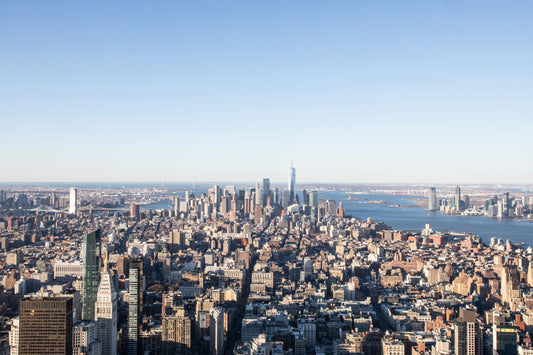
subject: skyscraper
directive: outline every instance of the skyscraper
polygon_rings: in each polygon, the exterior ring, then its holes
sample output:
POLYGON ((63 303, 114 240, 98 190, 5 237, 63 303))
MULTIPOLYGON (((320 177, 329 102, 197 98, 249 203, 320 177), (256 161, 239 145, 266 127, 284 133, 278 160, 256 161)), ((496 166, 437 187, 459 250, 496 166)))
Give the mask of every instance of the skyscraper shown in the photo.
POLYGON ((285 208, 290 205, 291 200, 290 199, 290 192, 287 190, 283 190, 281 193, 281 199, 280 204, 281 204, 283 208, 285 208))
POLYGON ((308 192, 308 202, 311 207, 313 207, 317 208, 318 206, 318 194, 316 190, 315 190, 308 192))
POLYGON ((19 310, 19 355, 50 354, 72 354, 73 305, 73 301, 72 297, 40 297, 36 298, 29 298, 21 300, 19 310))
POLYGON ((210 318, 210 350, 209 355, 222 355, 224 351, 224 310, 219 307, 214 307, 209 310, 210 318))
POLYGON ((455 201, 455 206, 454 206, 457 211, 461 210, 461 190, 459 185, 457 185, 456 188, 455 196, 454 203, 455 201))
POLYGON ((295 195, 295 168, 294 168, 291 163, 291 167, 289 169, 289 180, 288 184, 289 198, 289 204, 293 204, 292 203, 296 196, 295 195))
POLYGON ((98 287, 96 306, 96 311, 97 339, 101 344, 102 354, 117 355, 117 322, 118 318, 117 313, 117 296, 112 279, 107 267, 107 258, 106 256, 104 270, 101 276, 100 283, 98 287))
POLYGON ((277 205, 278 203, 279 205, 279 188, 276 187, 273 192, 272 196, 273 200, 273 204, 277 205))
POLYGON ((304 190, 303 188, 302 193, 302 202, 303 206, 308 206, 309 204, 309 195, 305 188, 304 190))
POLYGON ((108 354, 103 352, 102 353, 101 343, 97 339, 97 330, 95 322, 89 321, 82 321, 77 323, 73 327, 73 354, 108 354))
POLYGON ((179 196, 175 196, 172 198, 173 208, 173 213, 174 217, 178 217, 180 214, 180 201, 179 196))
POLYGON ((168 243, 169 247, 169 252, 174 253, 181 249, 185 248, 185 232, 183 232, 177 229, 175 229, 170 232, 169 237, 168 243))
POLYGON ((502 213, 501 213, 503 217, 509 216, 509 211, 512 206, 511 200, 510 197, 509 192, 505 192, 502 199, 502 213))
POLYGON ((511 322, 506 324, 493 324, 493 354, 514 355, 518 355, 518 350, 517 338, 518 334, 516 329, 511 322))
POLYGON ((100 243, 101 239, 100 230, 96 230, 85 235, 83 247, 83 301, 82 320, 95 320, 95 304, 97 296, 99 280, 100 252, 100 243))
POLYGON ((143 262, 142 257, 136 257, 131 260, 129 272, 129 307, 128 330, 128 355, 138 355, 142 353, 142 346, 140 343, 140 327, 141 323, 140 320, 142 308, 142 293, 143 288, 142 284, 143 274, 143 262))
POLYGON ((70 188, 70 193, 69 212, 71 214, 76 214, 77 212, 77 189, 75 188, 70 188))
POLYGON ((468 309, 462 308, 460 310, 459 316, 454 325, 455 349, 455 355, 483 355, 483 337, 480 325, 476 318, 476 311, 468 309))
POLYGON ((169 308, 171 314, 165 313, 162 320, 162 331, 163 353, 168 354, 186 355, 191 353, 192 333, 192 323, 190 318, 186 316, 183 307, 173 307, 172 304, 169 308))
MULTIPOLYGON (((262 191, 263 193, 263 204, 266 205, 268 201, 268 199, 271 195, 270 184, 270 179, 268 178, 264 178, 263 181, 262 191)), ((272 201, 271 202, 272 204, 272 201)))
POLYGON ((431 189, 430 187, 428 198, 428 209, 429 211, 433 211, 437 210, 436 187, 433 187, 431 189))
POLYGON ((263 206, 263 193, 261 190, 259 183, 256 184, 255 193, 255 205, 258 206, 263 206))

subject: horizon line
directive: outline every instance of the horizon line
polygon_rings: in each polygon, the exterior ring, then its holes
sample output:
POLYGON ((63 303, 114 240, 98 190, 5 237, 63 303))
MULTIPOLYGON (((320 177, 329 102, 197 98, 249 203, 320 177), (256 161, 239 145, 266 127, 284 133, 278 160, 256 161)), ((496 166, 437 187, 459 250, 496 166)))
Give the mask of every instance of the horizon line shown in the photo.
MULTIPOLYGON (((254 184, 262 182, 262 177, 260 180, 240 181, 225 180, 181 181, 58 181, 0 181, 0 185, 7 184, 7 185, 20 184, 159 184, 214 184, 254 184)), ((381 182, 370 182, 366 181, 360 182, 322 182, 304 181, 296 184, 299 185, 382 185, 425 185, 432 186, 465 185, 472 185, 495 186, 502 185, 506 186, 515 185, 528 185, 533 186, 533 183, 519 182, 479 182, 481 183, 471 182, 460 183, 454 182, 381 182)), ((286 182, 276 181, 271 181, 270 184, 286 184, 286 182)))

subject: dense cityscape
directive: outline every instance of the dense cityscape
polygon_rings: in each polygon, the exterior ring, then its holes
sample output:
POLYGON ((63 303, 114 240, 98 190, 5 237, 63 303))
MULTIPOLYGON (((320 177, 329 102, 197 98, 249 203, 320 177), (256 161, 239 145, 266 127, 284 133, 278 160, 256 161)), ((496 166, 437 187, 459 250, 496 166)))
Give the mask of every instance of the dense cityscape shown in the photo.
MULTIPOLYGON (((1 354, 208 354, 213 355, 396 354, 533 354, 530 332, 533 328, 533 249, 493 238, 488 246, 477 235, 435 231, 428 224, 420 231, 403 231, 365 217, 347 215, 342 202, 320 198, 323 191, 297 189, 295 168, 290 167, 288 186, 273 187, 268 179, 247 188, 215 185, 201 194, 184 189, 169 196, 166 188, 100 188, 24 187, 28 192, 15 194, 12 186, 0 191, 1 303, 1 354), (146 209, 141 206, 171 199, 170 209, 146 209)), ((478 209, 511 217, 530 213, 530 198, 494 197, 478 209)), ((437 198, 435 188, 429 188, 425 209, 458 212, 478 208, 457 188, 450 198, 437 198)))
POLYGON ((48 1, 0 1, 0 121, 0 355, 533 355, 533 166, 528 159, 528 132, 533 132, 533 0, 353 1, 280 0, 174 1, 48 1))

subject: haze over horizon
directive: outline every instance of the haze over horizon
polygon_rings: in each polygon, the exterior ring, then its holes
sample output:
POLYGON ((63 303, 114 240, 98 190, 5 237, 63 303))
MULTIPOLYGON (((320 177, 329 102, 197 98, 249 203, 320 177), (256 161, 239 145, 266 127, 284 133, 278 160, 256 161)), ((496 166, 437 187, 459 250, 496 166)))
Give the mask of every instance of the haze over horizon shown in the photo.
POLYGON ((373 183, 524 184, 533 180, 533 167, 527 159, 529 134, 532 130, 533 90, 532 1, 501 2, 338 2, 334 4, 315 1, 230 2, 86 3, 52 1, 43 3, 3 2, 0 6, 2 84, 0 88, 3 162, 0 182, 66 181, 101 182, 258 181, 265 176, 276 182, 286 182, 291 159, 297 170, 296 180, 320 183, 373 183))

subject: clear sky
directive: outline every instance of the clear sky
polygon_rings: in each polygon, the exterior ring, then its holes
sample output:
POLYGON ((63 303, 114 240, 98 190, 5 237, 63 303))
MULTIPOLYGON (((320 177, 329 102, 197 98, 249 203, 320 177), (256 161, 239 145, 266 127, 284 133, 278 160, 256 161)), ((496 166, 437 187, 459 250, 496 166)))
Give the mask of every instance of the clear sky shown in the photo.
POLYGON ((459 0, 423 1, 246 1, 4 1, 0 3, 0 138, 1 157, 0 181, 257 181, 264 177, 286 182, 291 159, 297 170, 297 182, 370 182, 495 183, 533 182, 531 152, 533 129, 533 1, 463 1, 459 0))

